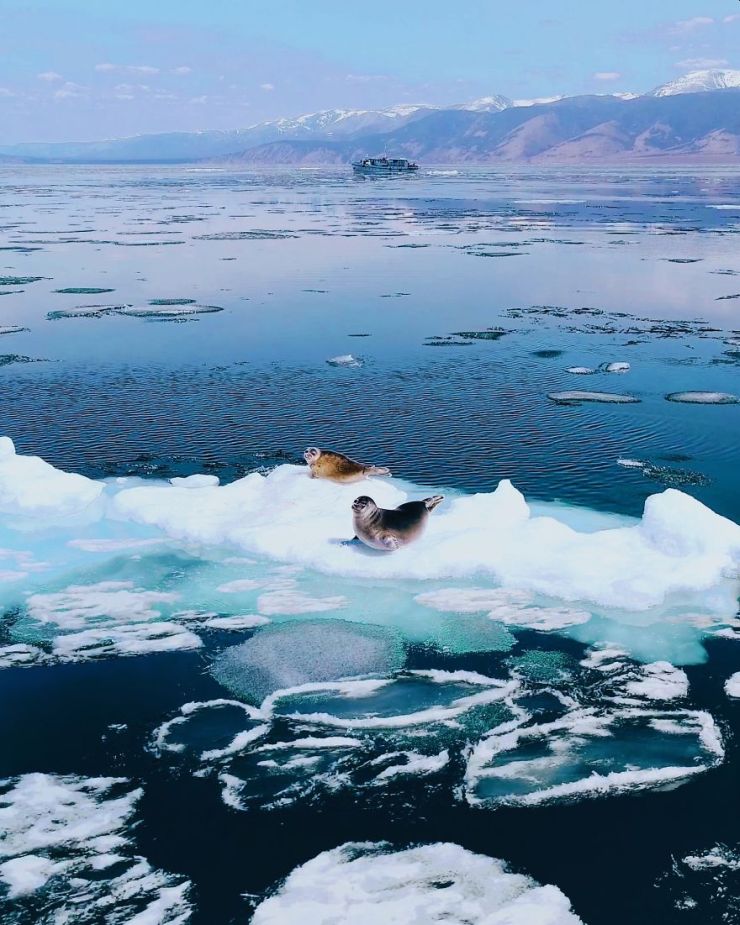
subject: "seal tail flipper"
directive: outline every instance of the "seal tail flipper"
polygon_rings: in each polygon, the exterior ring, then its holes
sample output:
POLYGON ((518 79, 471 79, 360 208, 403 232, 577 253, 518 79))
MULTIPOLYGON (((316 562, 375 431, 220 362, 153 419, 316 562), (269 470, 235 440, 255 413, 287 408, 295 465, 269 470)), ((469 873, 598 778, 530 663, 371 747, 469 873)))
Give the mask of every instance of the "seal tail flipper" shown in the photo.
POLYGON ((366 467, 365 471, 365 475, 379 475, 390 476, 391 474, 390 469, 386 467, 371 466, 366 467))
POLYGON ((433 510, 444 500, 444 495, 435 495, 422 500, 426 507, 427 511, 431 512, 433 510))

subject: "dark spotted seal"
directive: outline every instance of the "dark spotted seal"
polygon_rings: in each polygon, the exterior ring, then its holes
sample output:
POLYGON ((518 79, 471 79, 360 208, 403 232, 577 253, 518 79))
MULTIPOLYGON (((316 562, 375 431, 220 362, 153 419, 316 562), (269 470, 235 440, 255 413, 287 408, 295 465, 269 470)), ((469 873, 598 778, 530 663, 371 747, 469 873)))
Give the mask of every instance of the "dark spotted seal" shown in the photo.
POLYGON ((388 468, 362 464, 342 454, 329 450, 322 450, 316 447, 310 447, 304 452, 304 457, 310 469, 310 477, 326 479, 341 483, 353 483, 371 475, 391 475, 388 468))
POLYGON ((438 495, 432 496, 420 501, 407 502, 392 510, 379 508, 371 498, 363 495, 357 498, 352 504, 354 529, 358 540, 373 548, 392 551, 415 540, 422 534, 431 511, 442 501, 444 496, 438 495))

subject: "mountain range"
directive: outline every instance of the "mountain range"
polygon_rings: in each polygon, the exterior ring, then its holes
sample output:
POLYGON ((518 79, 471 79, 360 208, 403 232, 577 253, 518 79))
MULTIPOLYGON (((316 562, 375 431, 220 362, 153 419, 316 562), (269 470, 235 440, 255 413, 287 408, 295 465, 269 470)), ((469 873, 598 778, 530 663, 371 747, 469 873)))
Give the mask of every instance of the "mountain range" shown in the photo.
POLYGON ((508 162, 561 163, 615 162, 737 163, 740 159, 740 71, 693 71, 644 95, 622 94, 548 98, 539 100, 512 100, 497 95, 450 107, 405 104, 382 110, 329 110, 265 122, 232 131, 153 134, 99 142, 71 143, 37 143, 0 146, 0 163, 29 162, 96 163, 210 162, 258 165, 343 164, 365 155, 383 152, 439 164, 508 162))

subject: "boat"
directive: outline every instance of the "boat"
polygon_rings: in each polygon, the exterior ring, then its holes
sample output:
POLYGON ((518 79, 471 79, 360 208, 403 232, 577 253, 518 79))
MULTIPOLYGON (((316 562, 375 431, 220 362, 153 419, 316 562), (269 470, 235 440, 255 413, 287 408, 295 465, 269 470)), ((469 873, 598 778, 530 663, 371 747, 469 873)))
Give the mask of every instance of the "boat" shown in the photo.
POLYGON ((379 157, 368 157, 356 162, 352 163, 353 170, 358 174, 369 175, 385 175, 389 174, 413 172, 419 170, 419 165, 405 158, 389 158, 385 156, 379 157))

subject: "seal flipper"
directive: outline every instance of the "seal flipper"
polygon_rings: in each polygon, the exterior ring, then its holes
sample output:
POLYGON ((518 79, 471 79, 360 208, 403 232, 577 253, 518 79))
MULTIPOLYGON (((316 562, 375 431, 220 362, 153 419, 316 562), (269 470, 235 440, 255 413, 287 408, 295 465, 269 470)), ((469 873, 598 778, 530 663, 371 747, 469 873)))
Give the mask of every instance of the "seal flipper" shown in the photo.
POLYGON ((400 548, 401 544, 396 536, 386 534, 378 538, 384 548, 390 551, 394 551, 400 548))
POLYGON ((444 495, 436 495, 423 499, 423 503, 429 512, 433 511, 444 499, 444 495))
POLYGON ((364 474, 369 476, 376 475, 390 476, 391 474, 390 469, 386 467, 380 467, 372 465, 366 467, 364 474))

